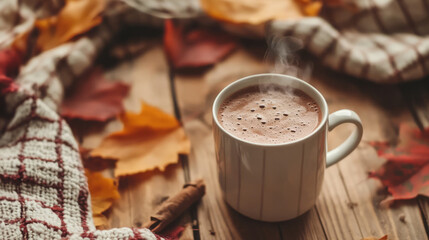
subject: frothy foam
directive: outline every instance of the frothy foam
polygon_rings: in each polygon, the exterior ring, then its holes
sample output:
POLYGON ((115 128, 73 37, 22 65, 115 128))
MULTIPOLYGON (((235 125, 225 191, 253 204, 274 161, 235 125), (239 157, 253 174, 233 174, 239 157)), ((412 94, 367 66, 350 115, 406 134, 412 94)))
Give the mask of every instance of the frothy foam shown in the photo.
POLYGON ((290 142, 304 137, 310 134, 319 124, 321 117, 318 104, 310 97, 300 90, 289 87, 285 87, 272 84, 267 85, 254 86, 243 89, 232 95, 221 104, 218 114, 218 118, 225 129, 232 134, 239 138, 255 143, 276 144, 290 142))

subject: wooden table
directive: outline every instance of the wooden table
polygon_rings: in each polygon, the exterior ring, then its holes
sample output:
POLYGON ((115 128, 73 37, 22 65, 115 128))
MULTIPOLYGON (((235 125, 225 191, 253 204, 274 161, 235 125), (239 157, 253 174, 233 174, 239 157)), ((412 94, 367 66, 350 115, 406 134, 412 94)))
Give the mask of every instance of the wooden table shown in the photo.
MULTIPOLYGON (((208 189, 201 202, 175 223, 187 225, 181 239, 359 239, 370 236, 380 237, 386 234, 392 239, 427 239, 429 231, 428 221, 429 203, 428 199, 423 197, 394 204, 392 208, 383 208, 378 204, 387 196, 379 181, 368 178, 368 171, 374 170, 383 164, 384 160, 379 158, 368 142, 373 140, 394 141, 398 136, 397 123, 405 121, 415 121, 422 126, 428 126, 429 82, 421 82, 401 85, 381 86, 356 79, 330 71, 321 67, 316 67, 309 82, 318 89, 326 98, 331 112, 344 108, 352 109, 360 115, 364 126, 364 134, 363 139, 357 150, 340 162, 326 170, 323 188, 315 207, 297 219, 276 223, 265 223, 252 220, 241 215, 230 208, 223 199, 217 179, 217 172, 211 128, 211 105, 218 92, 225 86, 235 80, 248 75, 270 71, 270 66, 263 62, 264 43, 244 44, 224 60, 213 67, 196 72, 175 72, 170 70, 164 55, 160 39, 148 40, 145 51, 132 59, 124 62, 110 71, 107 76, 112 79, 118 78, 133 85, 129 96, 125 101, 126 109, 132 111, 139 111, 141 100, 158 107, 180 118, 192 143, 192 153, 188 156, 181 156, 179 164, 168 166, 165 172, 155 171, 119 180, 121 199, 115 203, 109 214, 110 227, 141 226, 160 203, 180 189, 185 182, 191 179, 204 178, 208 189)), ((87 147, 96 147, 104 135, 120 128, 118 121, 107 124, 103 133, 89 133, 83 139, 82 144, 87 147)), ((335 147, 347 137, 353 127, 342 125, 329 134, 329 148, 335 147)))

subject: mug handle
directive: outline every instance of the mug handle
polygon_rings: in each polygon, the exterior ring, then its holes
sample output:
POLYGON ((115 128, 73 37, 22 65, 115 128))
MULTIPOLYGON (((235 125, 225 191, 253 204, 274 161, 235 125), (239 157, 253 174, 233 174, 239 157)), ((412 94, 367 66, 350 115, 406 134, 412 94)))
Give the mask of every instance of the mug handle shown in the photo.
POLYGON ((353 111, 344 109, 335 112, 329 115, 328 120, 328 130, 330 131, 339 125, 345 123, 350 123, 355 124, 356 128, 348 138, 339 146, 332 150, 327 153, 327 158, 326 163, 327 167, 331 166, 341 160, 348 155, 358 146, 363 134, 363 129, 361 121, 358 115, 353 111))

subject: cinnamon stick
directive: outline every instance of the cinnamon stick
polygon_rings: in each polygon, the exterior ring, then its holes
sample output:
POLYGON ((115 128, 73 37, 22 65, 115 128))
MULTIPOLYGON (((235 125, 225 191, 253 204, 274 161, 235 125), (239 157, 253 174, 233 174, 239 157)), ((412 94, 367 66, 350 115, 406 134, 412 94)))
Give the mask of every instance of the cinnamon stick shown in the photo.
POLYGON ((184 185, 184 188, 178 193, 174 196, 168 199, 162 203, 155 214, 151 216, 150 221, 144 224, 144 227, 149 229, 155 233, 159 233, 160 232, 190 207, 194 203, 201 199, 205 192, 205 185, 203 180, 200 179, 184 185))

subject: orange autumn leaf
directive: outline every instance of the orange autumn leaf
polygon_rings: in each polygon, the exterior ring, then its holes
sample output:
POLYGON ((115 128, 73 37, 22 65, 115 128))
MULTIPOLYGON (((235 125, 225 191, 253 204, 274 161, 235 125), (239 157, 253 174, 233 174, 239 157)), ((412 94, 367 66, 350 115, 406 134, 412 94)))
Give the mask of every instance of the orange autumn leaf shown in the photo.
POLYGON ((113 159, 117 159, 115 173, 115 177, 135 174, 159 168, 162 172, 168 164, 178 163, 178 154, 186 154, 190 152, 190 143, 183 129, 178 121, 172 116, 163 112, 157 108, 144 103, 142 104, 140 113, 135 113, 127 112, 121 116, 121 121, 124 125, 123 130, 113 133, 103 140, 101 144, 91 152, 91 156, 113 159))
POLYGON ((112 205, 115 200, 120 198, 116 183, 114 179, 107 178, 103 176, 100 172, 95 172, 85 169, 85 174, 88 180, 88 185, 91 197, 91 203, 94 222, 95 226, 101 226, 107 224, 107 220, 102 213, 109 209, 112 205))
POLYGON ((40 51, 44 51, 53 48, 70 40, 76 36, 86 32, 97 25, 101 23, 101 19, 100 14, 103 10, 105 6, 105 0, 67 0, 65 5, 57 15, 46 19, 36 20, 35 25, 39 32, 37 42, 37 49, 40 51))
POLYGON ((264 23, 271 20, 298 19, 308 15, 313 16, 318 14, 322 4, 314 5, 314 2, 318 2, 320 1, 306 0, 200 0, 203 10, 209 15, 214 18, 225 21, 235 23, 244 23, 256 25, 264 23))

